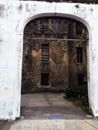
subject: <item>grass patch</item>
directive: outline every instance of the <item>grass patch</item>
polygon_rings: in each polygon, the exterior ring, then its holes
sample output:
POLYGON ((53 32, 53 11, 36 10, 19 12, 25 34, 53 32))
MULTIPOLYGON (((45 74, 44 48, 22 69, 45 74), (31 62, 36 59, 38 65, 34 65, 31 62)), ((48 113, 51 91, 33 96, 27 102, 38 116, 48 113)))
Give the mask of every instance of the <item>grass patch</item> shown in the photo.
POLYGON ((91 113, 89 110, 88 96, 87 85, 83 85, 85 86, 79 86, 75 87, 71 88, 73 87, 68 88, 65 90, 65 94, 64 98, 68 100, 73 102, 74 105, 79 107, 85 112, 88 114, 92 114, 91 113))
POLYGON ((80 107, 85 113, 90 114, 92 113, 89 111, 89 105, 86 105, 86 106, 82 104, 80 100, 75 98, 67 98, 68 101, 70 101, 76 106, 80 107))

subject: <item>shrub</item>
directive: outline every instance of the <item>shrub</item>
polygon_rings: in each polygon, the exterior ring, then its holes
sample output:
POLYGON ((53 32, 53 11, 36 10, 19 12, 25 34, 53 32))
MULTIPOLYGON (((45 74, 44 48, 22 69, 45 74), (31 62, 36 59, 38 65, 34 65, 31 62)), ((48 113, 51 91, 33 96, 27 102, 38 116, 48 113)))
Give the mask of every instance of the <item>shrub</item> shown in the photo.
POLYGON ((83 85, 85 86, 79 86, 71 88, 73 87, 71 87, 66 89, 65 92, 65 97, 68 99, 75 99, 80 100, 82 105, 84 105, 88 106, 88 96, 87 85, 83 85))

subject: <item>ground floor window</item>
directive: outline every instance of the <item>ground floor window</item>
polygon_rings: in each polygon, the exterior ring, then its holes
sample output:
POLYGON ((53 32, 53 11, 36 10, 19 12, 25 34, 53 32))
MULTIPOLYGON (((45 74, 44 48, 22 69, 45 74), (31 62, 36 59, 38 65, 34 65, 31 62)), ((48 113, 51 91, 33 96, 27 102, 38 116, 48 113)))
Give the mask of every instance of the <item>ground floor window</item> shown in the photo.
POLYGON ((47 86, 49 85, 49 73, 42 73, 41 76, 41 85, 44 86, 42 85, 47 86))

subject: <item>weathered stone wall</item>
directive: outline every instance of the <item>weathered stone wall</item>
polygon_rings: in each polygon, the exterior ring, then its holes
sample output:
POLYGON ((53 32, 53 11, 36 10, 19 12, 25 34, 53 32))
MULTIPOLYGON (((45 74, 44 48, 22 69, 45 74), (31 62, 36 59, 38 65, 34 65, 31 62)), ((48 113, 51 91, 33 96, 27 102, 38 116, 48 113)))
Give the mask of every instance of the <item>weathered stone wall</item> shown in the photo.
MULTIPOLYGON (((41 74, 44 73, 49 73, 49 84, 48 89, 46 86, 46 91, 52 90, 52 89, 56 91, 57 90, 64 90, 67 86, 68 88, 68 48, 67 41, 57 40, 44 40, 46 39, 40 40, 35 40, 32 38, 37 38, 35 37, 42 38, 54 38, 58 37, 67 38, 68 29, 65 27, 67 27, 66 24, 64 26, 64 21, 59 18, 58 19, 56 18, 57 21, 62 22, 63 27, 59 22, 59 28, 55 30, 53 24, 56 22, 52 18, 48 19, 47 28, 46 30, 40 30, 40 26, 43 26, 41 25, 40 24, 40 19, 35 21, 30 22, 26 27, 24 33, 24 53, 23 72, 23 92, 26 86, 26 91, 33 92, 34 90, 37 91, 43 91, 43 87, 41 85, 41 74), (41 55, 42 52, 41 47, 42 44, 49 44, 49 61, 47 62, 42 62, 41 55), (35 26, 36 23, 36 28, 35 26), (59 36, 54 36, 57 35, 59 36), (48 24, 49 22, 49 26, 48 24), (56 31, 58 32, 55 32, 56 31)), ((44 88, 45 90, 45 87, 44 88)))
POLYGON ((81 23, 78 23, 78 26, 77 23, 78 22, 74 23, 73 28, 74 29, 70 31, 71 35, 69 35, 69 38, 73 37, 73 39, 76 38, 80 40, 78 41, 69 41, 69 56, 70 54, 69 59, 69 78, 70 76, 69 81, 69 85, 70 87, 77 86, 81 86, 86 84, 87 82, 87 34, 88 36, 87 32, 87 28, 86 30, 85 26, 81 25, 81 23), (82 52, 82 54, 80 54, 77 53, 77 50, 78 48, 83 49, 82 52), (78 75, 84 76, 81 78, 83 78, 81 83, 78 82, 82 79, 78 77, 80 76, 78 75), (79 60, 81 59, 81 61, 77 61, 79 60), (81 55, 83 56, 81 57, 80 55, 81 55))
MULTIPOLYGON (((23 58, 23 70, 22 89, 22 93, 29 93, 41 91, 51 91, 49 90, 58 91, 63 91, 68 87, 74 87, 79 86, 78 81, 78 75, 80 74, 84 75, 85 79, 85 84, 87 81, 87 59, 86 54, 87 56, 86 49, 86 45, 87 41, 84 42, 80 40, 87 40, 84 38, 87 37, 87 32, 85 28, 86 27, 82 27, 82 30, 80 34, 76 35, 76 28, 77 22, 71 19, 67 19, 56 17, 57 18, 51 17, 49 18, 39 19, 32 21, 25 27, 24 34, 24 46, 23 53, 24 51, 23 58), (48 63, 47 61, 43 63, 41 58, 42 50, 41 48, 42 44, 49 44, 49 59, 48 63), (49 73, 49 86, 44 86, 44 89, 41 83, 41 74, 44 73, 49 73), (83 62, 78 64, 77 59, 77 47, 82 47, 84 51, 83 52, 83 62), (72 39, 78 39, 81 41, 79 41, 73 42, 75 41, 69 42, 67 40, 68 38, 72 39), (53 40, 48 40, 48 38, 50 38, 53 40), (46 20, 48 22, 42 22, 46 20), (44 24, 46 24, 45 25, 44 29, 43 26, 44 24), (70 31, 70 25, 72 26, 70 31), (38 38, 34 40, 33 38, 38 38), (85 34, 85 37, 82 36, 85 34), (43 38, 42 40, 40 39, 43 38)), ((81 31, 81 27, 80 25, 80 29, 81 31)))

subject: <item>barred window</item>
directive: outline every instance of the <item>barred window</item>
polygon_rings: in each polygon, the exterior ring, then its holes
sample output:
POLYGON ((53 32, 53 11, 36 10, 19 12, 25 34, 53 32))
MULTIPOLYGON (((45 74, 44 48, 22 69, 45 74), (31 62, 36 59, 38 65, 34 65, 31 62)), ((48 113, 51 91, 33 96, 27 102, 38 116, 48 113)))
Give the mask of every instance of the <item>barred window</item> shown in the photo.
POLYGON ((44 18, 43 17, 40 21, 40 30, 44 31, 48 29, 48 19, 44 18))
POLYGON ((42 44, 42 61, 49 61, 49 44, 42 44))

